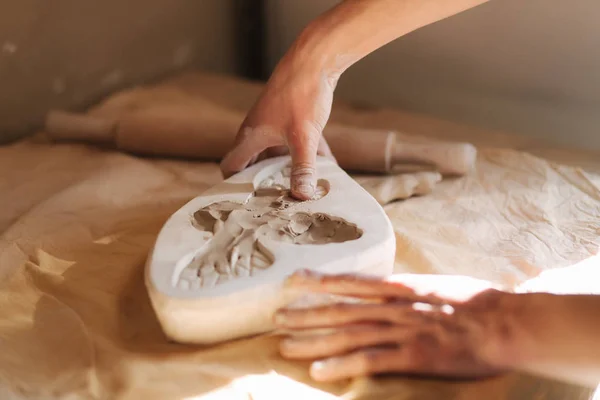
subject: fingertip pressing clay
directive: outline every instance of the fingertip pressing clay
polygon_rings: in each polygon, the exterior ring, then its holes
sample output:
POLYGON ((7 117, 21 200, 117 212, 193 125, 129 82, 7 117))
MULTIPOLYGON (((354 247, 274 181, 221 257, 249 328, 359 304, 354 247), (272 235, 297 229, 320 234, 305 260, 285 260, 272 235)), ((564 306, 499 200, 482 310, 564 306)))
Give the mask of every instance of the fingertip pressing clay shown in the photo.
POLYGON ((299 202, 289 196, 290 157, 286 156, 262 161, 210 189, 185 205, 169 218, 161 230, 147 261, 145 278, 152 305, 165 334, 172 340, 183 343, 210 344, 267 332, 273 329, 272 316, 276 309, 308 296, 286 289, 283 283, 288 276, 301 269, 309 269, 324 273, 358 273, 380 276, 390 275, 393 271, 395 252, 395 238, 391 224, 382 208, 374 198, 332 161, 320 157, 317 162, 318 186, 312 201, 299 202))

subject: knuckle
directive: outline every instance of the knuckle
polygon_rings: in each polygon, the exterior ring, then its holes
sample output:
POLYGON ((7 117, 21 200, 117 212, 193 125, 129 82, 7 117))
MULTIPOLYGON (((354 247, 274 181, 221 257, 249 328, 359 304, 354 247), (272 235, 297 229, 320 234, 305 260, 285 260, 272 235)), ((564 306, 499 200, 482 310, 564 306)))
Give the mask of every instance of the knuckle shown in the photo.
POLYGON ((292 124, 291 135, 293 139, 307 143, 307 144, 318 145, 319 141, 320 141, 322 132, 324 128, 325 124, 320 121, 313 119, 300 119, 302 120, 297 120, 292 124))

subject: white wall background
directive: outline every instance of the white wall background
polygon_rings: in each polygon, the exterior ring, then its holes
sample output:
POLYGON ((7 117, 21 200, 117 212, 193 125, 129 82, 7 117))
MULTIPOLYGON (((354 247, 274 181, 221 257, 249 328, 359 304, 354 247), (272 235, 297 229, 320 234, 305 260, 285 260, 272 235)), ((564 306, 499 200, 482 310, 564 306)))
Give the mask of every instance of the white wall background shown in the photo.
MULTIPOLYGON (((359 62, 344 74, 338 86, 337 96, 378 105, 397 106, 486 127, 503 129, 541 137, 578 146, 600 148, 600 0, 493 0, 488 3, 459 15, 421 29, 395 41, 359 62)), ((337 3, 333 0, 302 0, 292 1, 270 0, 268 4, 270 66, 274 65, 304 26, 314 17, 337 3)))

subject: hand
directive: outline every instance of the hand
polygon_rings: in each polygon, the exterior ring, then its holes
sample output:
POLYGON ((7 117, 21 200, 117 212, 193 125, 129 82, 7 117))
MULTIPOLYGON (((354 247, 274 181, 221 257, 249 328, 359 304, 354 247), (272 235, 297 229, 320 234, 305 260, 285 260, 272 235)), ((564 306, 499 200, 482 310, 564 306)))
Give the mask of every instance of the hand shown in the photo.
POLYGON ((236 137, 234 147, 224 158, 221 164, 223 175, 227 178, 261 159, 290 153, 292 160, 291 183, 291 195, 301 200, 308 200, 313 196, 316 186, 316 158, 317 154, 334 159, 331 151, 322 136, 322 131, 329 118, 337 76, 324 74, 318 68, 308 67, 299 64, 292 51, 277 67, 267 84, 264 91, 243 122, 236 137))
POLYGON ((292 359, 319 359, 311 365, 310 375, 317 381, 330 381, 380 373, 396 373, 464 378, 474 378, 490 376, 501 372, 507 368, 513 352, 512 343, 515 301, 519 295, 495 290, 489 282, 459 276, 399 275, 387 280, 351 275, 322 275, 305 271, 292 275, 288 282, 288 289, 356 297, 368 301, 352 304, 337 304, 304 309, 282 309, 275 314, 275 322, 278 327, 293 334, 305 330, 309 332, 282 340, 280 350, 283 356, 292 359), (323 333, 310 333, 311 329, 329 328, 323 333))
POLYGON ((233 149, 223 160, 221 166, 224 176, 228 177, 262 158, 289 152, 292 158, 291 195, 301 200, 310 199, 315 189, 315 166, 317 153, 331 157, 331 152, 322 137, 322 131, 329 117, 335 87, 341 74, 360 59, 395 39, 414 30, 483 3, 488 0, 418 1, 358 1, 342 1, 311 22, 298 37, 275 70, 262 95, 247 116, 238 133, 233 149))

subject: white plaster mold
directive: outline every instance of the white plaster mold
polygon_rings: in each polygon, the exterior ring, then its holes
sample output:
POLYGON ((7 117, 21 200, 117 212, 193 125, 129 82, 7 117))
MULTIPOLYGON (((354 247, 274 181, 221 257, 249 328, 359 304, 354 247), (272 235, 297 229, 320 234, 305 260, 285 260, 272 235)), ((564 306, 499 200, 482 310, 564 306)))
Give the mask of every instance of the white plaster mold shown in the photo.
POLYGON ((284 289, 283 283, 290 274, 301 269, 310 269, 325 273, 357 273, 384 276, 392 274, 395 254, 395 238, 390 221, 377 201, 335 163, 320 157, 317 162, 318 186, 314 200, 299 202, 289 197, 289 174, 290 158, 286 156, 262 161, 212 188, 190 201, 169 218, 161 230, 146 263, 146 284, 154 310, 165 333, 172 340, 185 343, 211 344, 267 332, 273 329, 272 318, 274 310, 293 302, 315 302, 305 295, 284 289))

